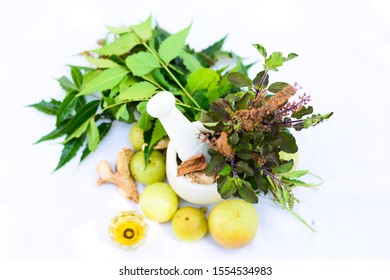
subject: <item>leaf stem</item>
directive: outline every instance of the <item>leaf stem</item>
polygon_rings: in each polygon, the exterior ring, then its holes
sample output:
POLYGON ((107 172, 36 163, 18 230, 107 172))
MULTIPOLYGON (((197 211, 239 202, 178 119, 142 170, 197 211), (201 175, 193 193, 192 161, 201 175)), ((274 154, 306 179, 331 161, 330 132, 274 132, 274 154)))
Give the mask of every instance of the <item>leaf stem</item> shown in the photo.
POLYGON ((168 66, 164 63, 156 52, 149 46, 144 42, 142 42, 142 43, 149 52, 157 58, 162 66, 167 72, 175 82, 183 91, 187 97, 191 100, 198 109, 201 109, 201 107, 191 95, 177 79, 175 75, 171 72, 168 66))
MULTIPOLYGON (((268 76, 268 71, 270 70, 266 69, 263 76, 262 77, 262 78, 259 83, 258 88, 259 90, 265 81, 267 76, 268 76)), ((257 96, 260 91, 256 92, 256 98, 257 96)))
POLYGON ((204 110, 197 108, 196 108, 190 105, 186 104, 182 102, 178 99, 176 97, 176 104, 180 106, 196 110, 197 111, 201 112, 204 110))

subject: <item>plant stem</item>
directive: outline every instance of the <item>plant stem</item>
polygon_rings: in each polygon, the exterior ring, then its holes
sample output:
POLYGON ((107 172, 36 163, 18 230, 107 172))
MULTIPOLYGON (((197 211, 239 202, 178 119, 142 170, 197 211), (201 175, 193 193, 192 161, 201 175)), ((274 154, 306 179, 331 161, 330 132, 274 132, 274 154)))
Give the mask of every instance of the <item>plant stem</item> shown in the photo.
POLYGON ((197 111, 201 112, 204 110, 197 108, 196 108, 190 105, 186 104, 182 102, 178 99, 176 97, 176 104, 180 106, 196 110, 197 111))
POLYGON ((167 72, 175 82, 183 91, 187 97, 191 100, 198 109, 201 109, 201 107, 191 95, 177 79, 175 75, 171 72, 169 68, 162 60, 156 52, 144 42, 142 43, 149 52, 157 58, 162 66, 167 72))
POLYGON ((265 81, 265 80, 268 75, 268 70, 265 70, 264 74, 262 78, 259 83, 258 88, 259 89, 256 93, 256 98, 258 94, 259 94, 261 86, 262 86, 265 81))

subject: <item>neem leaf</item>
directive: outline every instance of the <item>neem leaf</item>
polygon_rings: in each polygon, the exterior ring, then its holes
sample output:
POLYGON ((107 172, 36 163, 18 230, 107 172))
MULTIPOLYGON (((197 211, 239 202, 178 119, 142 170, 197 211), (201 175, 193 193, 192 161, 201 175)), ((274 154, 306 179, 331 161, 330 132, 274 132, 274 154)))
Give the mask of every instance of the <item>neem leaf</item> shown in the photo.
POLYGON ((51 101, 47 101, 43 100, 41 102, 34 104, 29 105, 29 107, 32 107, 46 114, 51 115, 56 115, 58 110, 61 105, 61 102, 54 99, 51 99, 51 101))
POLYGON ((63 144, 68 143, 71 139, 76 138, 78 138, 86 132, 89 124, 89 120, 86 121, 75 129, 72 133, 67 136, 63 143, 63 144))
POLYGON ((268 57, 267 56, 267 52, 266 50, 262 45, 258 44, 253 44, 253 45, 264 58, 268 57))
POLYGON ((184 66, 191 72, 195 72, 197 70, 204 67, 201 64, 194 55, 191 54, 186 52, 182 52, 180 55, 180 57, 181 59, 182 57, 184 66))
POLYGON ((65 97, 60 106, 58 109, 56 116, 57 117, 56 124, 57 126, 63 122, 66 118, 70 116, 73 110, 74 110, 77 103, 76 92, 71 92, 65 97))
POLYGON ((269 91, 275 93, 276 93, 282 90, 287 86, 290 84, 283 82, 276 82, 272 84, 268 87, 268 89, 269 91))
POLYGON ((191 25, 179 32, 172 35, 165 39, 161 44, 158 52, 162 60, 167 64, 172 60, 177 57, 181 54, 185 45, 185 41, 187 37, 191 27, 191 25))
POLYGON ((56 171, 59 169, 72 159, 76 154, 83 144, 84 140, 85 137, 78 137, 80 138, 75 138, 64 144, 64 147, 62 151, 60 159, 57 166, 54 171, 56 171))
POLYGON ((127 110, 127 106, 128 105, 124 104, 120 106, 115 115, 116 119, 119 120, 121 118, 126 121, 128 120, 129 116, 129 114, 127 110))
POLYGON ((92 93, 109 89, 111 89, 117 85, 117 83, 118 85, 123 78, 123 77, 127 75, 128 71, 127 69, 120 67, 115 67, 104 70, 103 72, 102 72, 95 78, 88 83, 78 95, 78 96, 92 93))
POLYGON ((97 148, 100 141, 100 137, 98 128, 94 119, 95 118, 91 118, 91 119, 89 122, 87 134, 88 140, 88 149, 91 151, 95 151, 97 148))
MULTIPOLYGON (((107 134, 111 127, 112 123, 113 122, 103 122, 105 123, 101 123, 98 127, 99 133, 99 137, 101 141, 107 134)), ((80 160, 80 162, 84 160, 91 152, 91 150, 89 150, 88 145, 87 145, 83 151, 80 160)))
POLYGON ((42 137, 37 141, 36 140, 35 144, 45 141, 52 140, 58 138, 62 136, 66 133, 67 125, 67 123, 64 123, 59 126, 57 126, 54 130, 42 137))
POLYGON ((127 33, 131 31, 130 27, 123 26, 117 27, 107 26, 107 28, 109 31, 111 33, 120 35, 121 34, 127 33))
POLYGON ((126 88, 122 88, 118 97, 119 98, 124 100, 135 101, 147 100, 148 99, 156 92, 156 86, 148 82, 144 81, 143 81, 126 88))
POLYGON ((141 43, 139 39, 136 34, 132 33, 127 33, 123 35, 116 39, 112 42, 98 49, 94 50, 91 51, 97 53, 100 55, 121 55, 125 53, 130 51, 132 49, 137 45, 141 43))
POLYGON ((92 64, 99 68, 105 68, 118 67, 121 65, 119 65, 115 62, 109 59, 97 58, 96 58, 89 56, 85 55, 84 57, 92 64))
POLYGON ((265 61, 265 63, 266 69, 271 70, 277 71, 277 67, 278 67, 282 66, 286 59, 283 56, 281 52, 273 52, 265 61))
POLYGON ((71 67, 71 73, 72 79, 74 83, 78 90, 80 90, 82 86, 83 82, 83 75, 78 67, 72 66, 71 67))
POLYGON ((147 52, 138 52, 138 53, 127 57, 126 60, 126 64, 133 74, 137 76, 142 76, 149 73, 155 69, 159 68, 160 64, 157 58, 151 54, 147 52))
POLYGON ((160 120, 157 119, 154 126, 152 136, 150 142, 150 146, 152 147, 159 141, 167 135, 167 134, 165 130, 160 121, 160 120))
POLYGON ((142 23, 137 25, 131 26, 131 28, 138 37, 145 41, 149 40, 152 36, 151 15, 146 21, 142 23))
POLYGON ((208 89, 209 85, 213 83, 217 83, 219 80, 219 76, 214 70, 207 68, 201 68, 194 72, 189 75, 187 85, 188 90, 192 93, 198 90, 203 90, 208 89))
POLYGON ((138 119, 138 123, 139 127, 145 131, 149 131, 152 127, 152 122, 151 122, 153 118, 148 114, 146 108, 147 102, 140 102, 136 107, 137 109, 140 113, 140 118, 138 119))
POLYGON ((227 75, 227 79, 232 83, 240 87, 245 86, 250 86, 252 85, 252 81, 245 75, 238 72, 232 72, 234 73, 230 73, 227 75))
POLYGON ((67 127, 66 132, 69 135, 73 134, 73 133, 81 127, 95 114, 100 103, 100 101, 99 100, 95 100, 86 104, 79 109, 74 117, 67 123, 67 127))
POLYGON ((59 77, 58 81, 61 87, 67 92, 77 91, 79 89, 65 76, 64 76, 60 78, 59 77))

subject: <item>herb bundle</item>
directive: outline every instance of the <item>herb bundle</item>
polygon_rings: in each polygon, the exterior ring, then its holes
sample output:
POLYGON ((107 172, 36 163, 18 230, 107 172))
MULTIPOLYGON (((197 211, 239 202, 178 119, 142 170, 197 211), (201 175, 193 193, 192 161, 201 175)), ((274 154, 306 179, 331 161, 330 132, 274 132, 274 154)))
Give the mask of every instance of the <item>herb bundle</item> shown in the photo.
POLYGON ((258 73, 253 80, 241 73, 230 73, 226 76, 230 82, 244 89, 230 94, 213 102, 208 112, 203 112, 200 119, 207 128, 214 132, 205 135, 211 148, 209 152, 211 159, 206 169, 206 174, 210 176, 217 176, 218 191, 224 200, 235 195, 251 203, 257 203, 259 194, 271 194, 275 202, 295 215, 292 211, 295 202, 299 202, 293 193, 293 188, 297 186, 314 186, 301 180, 302 176, 308 174, 309 170, 294 170, 294 159, 287 160, 282 157, 282 153, 293 154, 299 151, 296 141, 290 130, 299 131, 316 125, 331 117, 332 113, 322 115, 313 113, 313 107, 307 105, 311 98, 305 94, 301 95, 297 101, 291 101, 299 88, 297 85, 292 86, 284 82, 276 82, 269 85, 269 71, 276 71, 285 62, 295 58, 296 54, 292 53, 285 57, 279 52, 275 52, 268 56, 266 50, 263 46, 256 44, 256 48, 264 58, 264 70, 258 73))
POLYGON ((70 66, 70 78, 64 76, 57 80, 65 93, 60 100, 43 101, 30 105, 44 113, 57 117, 55 129, 41 138, 38 142, 62 138, 63 151, 55 171, 62 167, 73 158, 82 147, 81 161, 98 148, 99 143, 109 131, 113 122, 118 121, 129 123, 137 122, 144 131, 144 142, 148 144, 145 151, 145 162, 147 162, 155 144, 166 135, 161 123, 146 113, 146 103, 157 91, 168 90, 175 95, 177 106, 190 121, 199 120, 200 112, 209 110, 210 103, 226 95, 238 87, 228 81, 226 69, 214 70, 216 64, 221 57, 230 57, 237 63, 232 70, 246 75, 249 66, 244 65, 241 58, 231 52, 221 51, 226 36, 204 50, 197 52, 184 43, 191 28, 190 26, 172 35, 159 26, 152 27, 152 20, 150 16, 146 21, 137 25, 118 27, 110 27, 106 39, 97 41, 101 46, 94 50, 81 53, 93 67, 70 66))

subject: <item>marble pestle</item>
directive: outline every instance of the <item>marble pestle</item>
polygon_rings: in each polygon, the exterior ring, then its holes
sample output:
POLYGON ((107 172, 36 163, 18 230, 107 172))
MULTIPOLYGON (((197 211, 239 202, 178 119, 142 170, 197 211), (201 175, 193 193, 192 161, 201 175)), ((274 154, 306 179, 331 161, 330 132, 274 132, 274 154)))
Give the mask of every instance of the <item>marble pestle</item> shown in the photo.
POLYGON ((166 91, 162 91, 153 96, 148 102, 146 107, 148 114, 160 120, 169 137, 171 142, 177 153, 180 160, 185 161, 191 157, 200 154, 204 154, 207 160, 208 156, 207 152, 209 147, 199 138, 200 130, 195 126, 176 108, 174 95, 170 92, 166 91))

